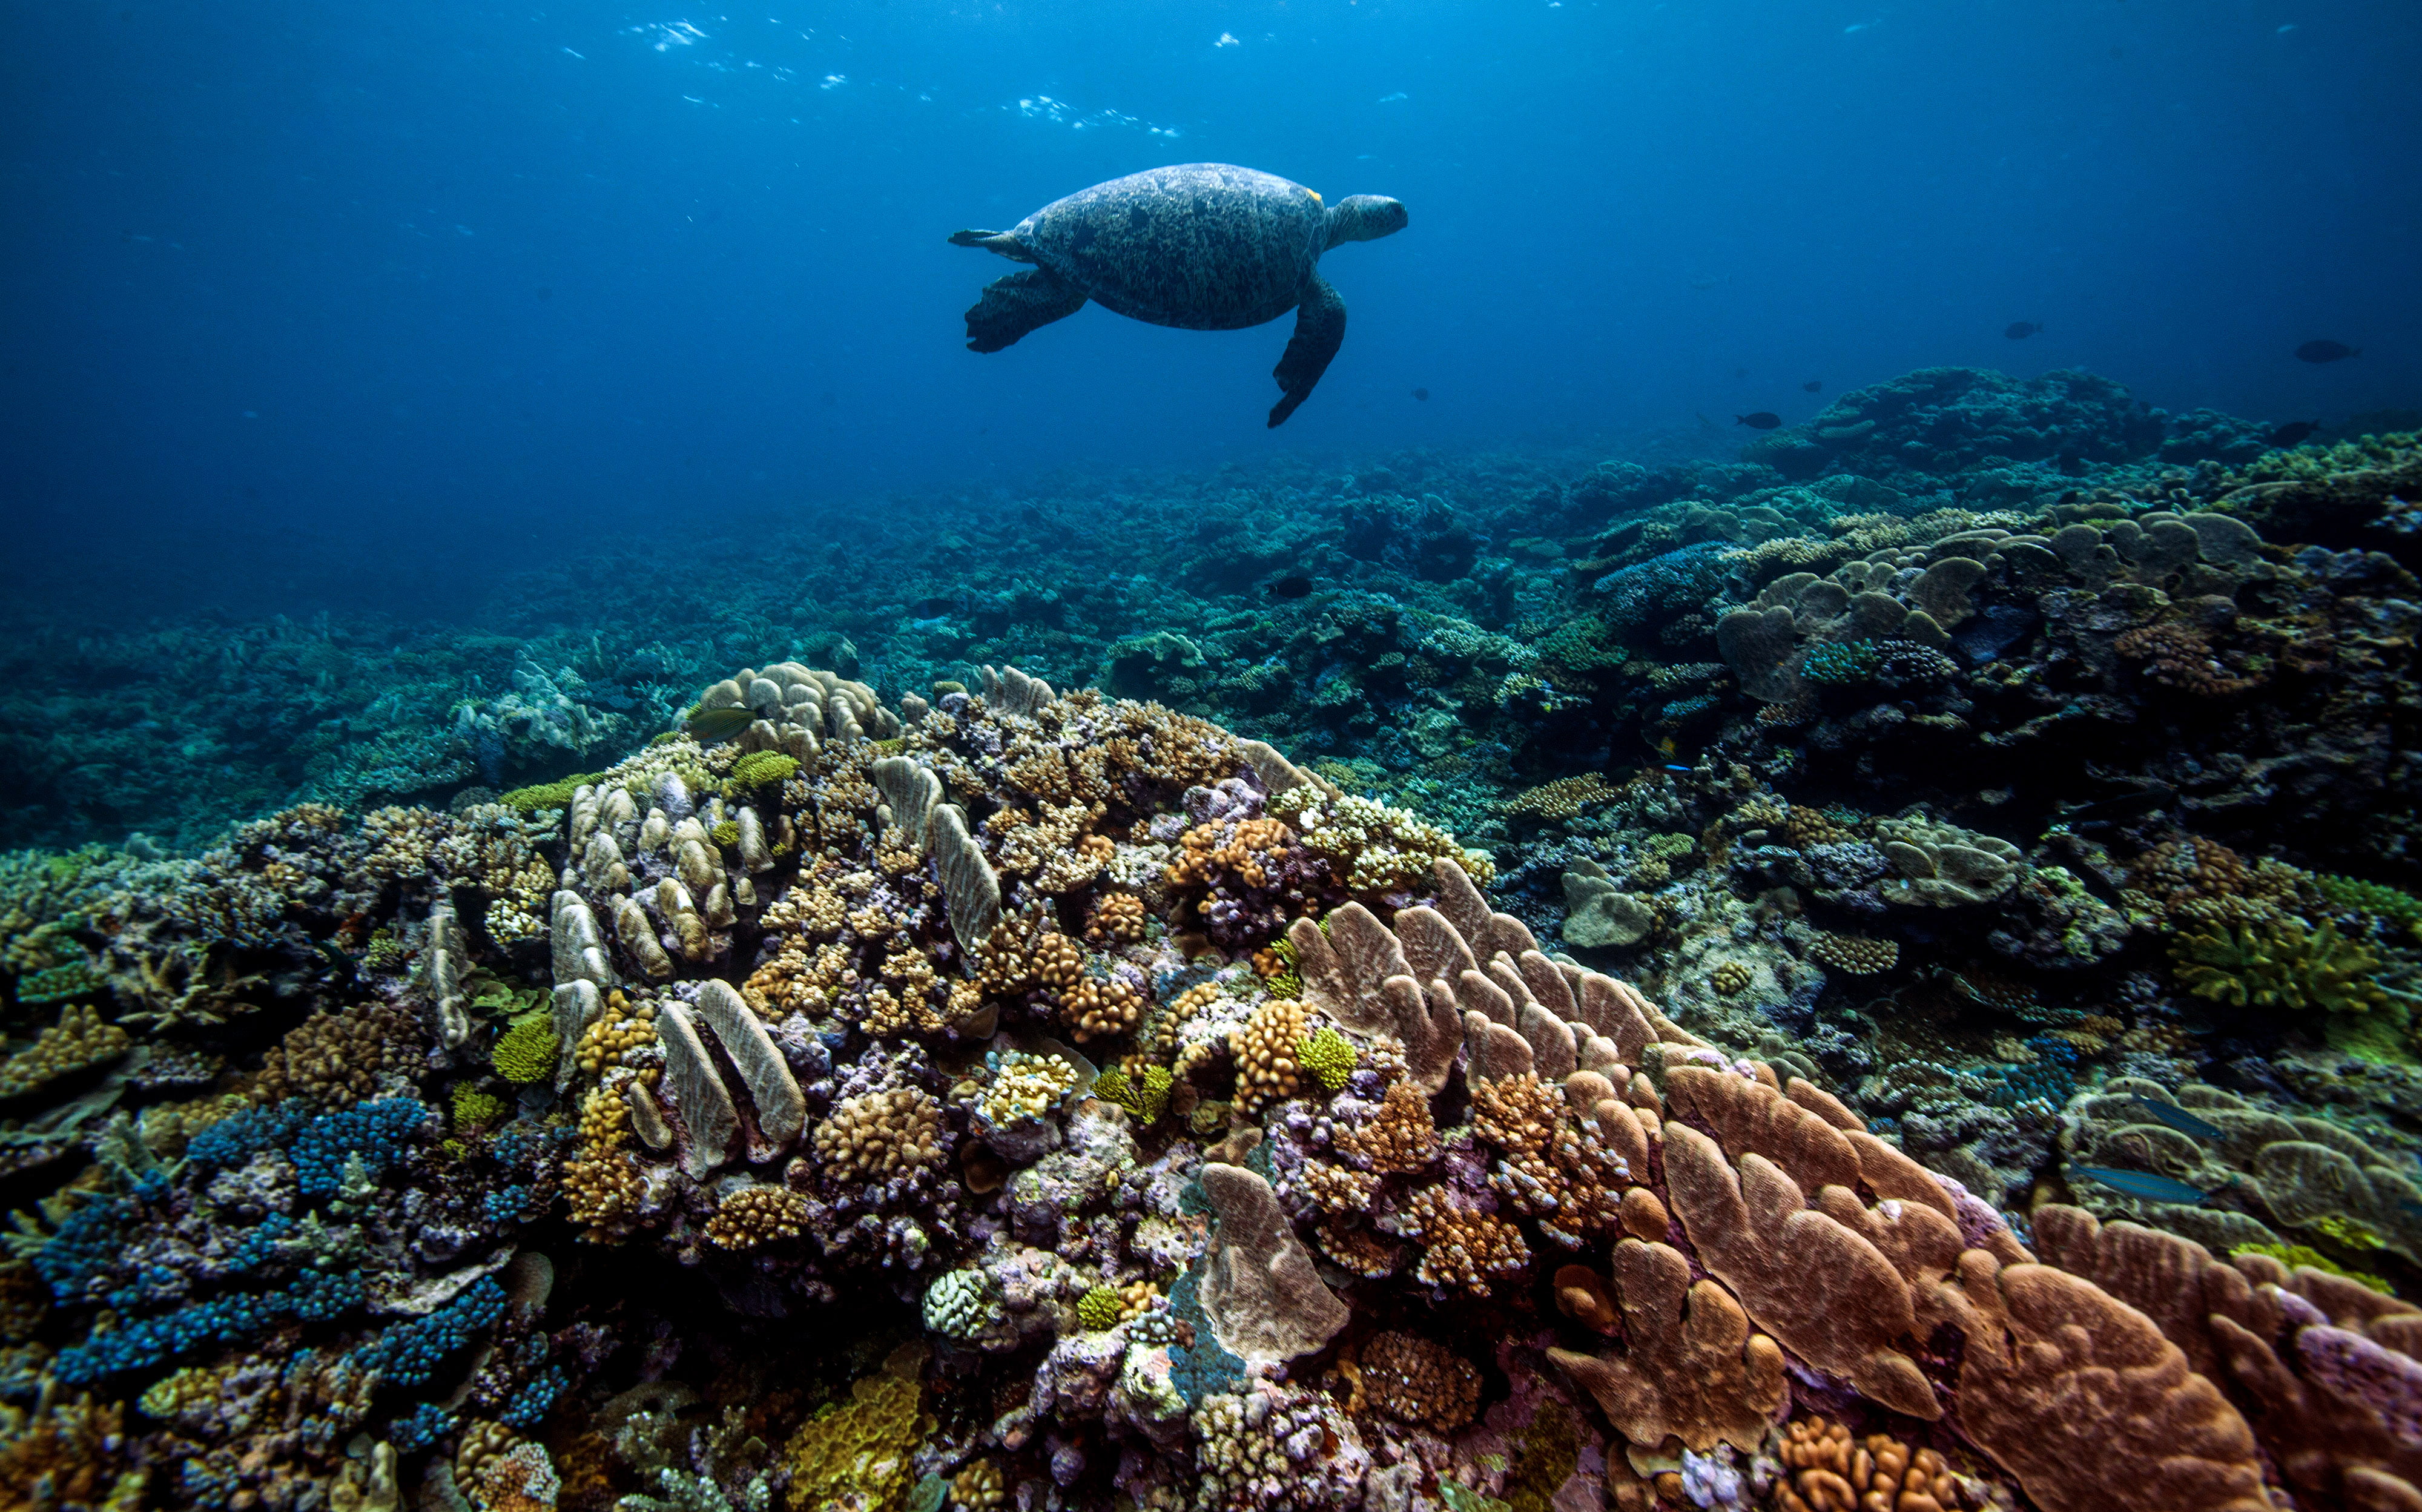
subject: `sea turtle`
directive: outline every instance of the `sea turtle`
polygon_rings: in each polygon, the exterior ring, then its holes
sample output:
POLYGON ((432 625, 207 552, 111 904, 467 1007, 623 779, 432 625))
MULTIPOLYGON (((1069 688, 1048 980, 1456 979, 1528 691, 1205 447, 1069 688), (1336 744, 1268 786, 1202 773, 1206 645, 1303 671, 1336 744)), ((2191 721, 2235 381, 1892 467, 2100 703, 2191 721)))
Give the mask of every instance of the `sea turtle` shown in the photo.
POLYGON ((966 316, 969 349, 983 354, 1004 349, 1035 328, 1073 314, 1091 299, 1120 314, 1159 325, 1200 330, 1240 329, 1298 310, 1296 331, 1273 373, 1284 394, 1269 412, 1268 426, 1283 423, 1312 390, 1343 342, 1345 304, 1317 272, 1320 254, 1343 242, 1376 239, 1405 228, 1408 213, 1395 198, 1357 195, 1328 208, 1317 192, 1273 175, 1225 164, 1192 164, 1153 169, 1104 182, 1047 205, 1005 232, 960 230, 949 239, 955 245, 981 246, 1032 267, 992 282, 966 316))

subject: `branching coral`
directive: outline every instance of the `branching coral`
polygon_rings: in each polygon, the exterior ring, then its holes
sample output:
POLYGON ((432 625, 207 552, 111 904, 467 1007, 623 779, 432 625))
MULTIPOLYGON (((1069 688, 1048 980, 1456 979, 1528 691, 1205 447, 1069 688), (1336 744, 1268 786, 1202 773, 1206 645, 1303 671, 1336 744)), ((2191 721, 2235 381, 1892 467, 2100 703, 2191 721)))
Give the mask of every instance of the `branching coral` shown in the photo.
POLYGON ((2217 924, 2179 937, 2171 949, 2178 977, 2195 995, 2239 1007, 2353 1013, 2386 1007, 2393 1000, 2391 991, 2375 978, 2381 959, 2362 943, 2340 937, 2332 920, 2311 927, 2292 918, 2280 918, 2259 926, 2217 924))

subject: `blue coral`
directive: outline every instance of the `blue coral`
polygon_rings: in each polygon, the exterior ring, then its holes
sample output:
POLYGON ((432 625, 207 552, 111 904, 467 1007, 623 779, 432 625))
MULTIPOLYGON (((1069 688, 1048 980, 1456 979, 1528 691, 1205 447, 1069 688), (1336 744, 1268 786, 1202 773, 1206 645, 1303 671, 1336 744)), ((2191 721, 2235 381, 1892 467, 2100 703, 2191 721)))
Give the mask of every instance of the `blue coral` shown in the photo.
POLYGON ((399 1455, 408 1455, 428 1447, 455 1430, 454 1415, 436 1403, 421 1403, 410 1413, 394 1421, 389 1429, 388 1439, 399 1455))
POLYGON ((86 1344, 62 1350, 53 1369, 60 1382, 72 1387, 87 1386, 107 1377, 157 1366, 204 1344, 248 1344, 285 1321, 327 1322, 364 1303, 368 1293, 360 1275, 305 1270, 290 1287, 275 1291, 231 1293, 156 1317, 137 1320, 91 1335, 86 1344))
POLYGON ((1199 1268, 1187 1271, 1172 1285, 1169 1295, 1169 1315, 1190 1330, 1193 1343, 1170 1346, 1171 1381, 1191 1408, 1199 1408, 1205 1397, 1240 1391, 1246 1376, 1246 1362, 1219 1343, 1199 1300, 1199 1268))
POLYGON ((69 1217, 31 1258, 38 1274, 51 1286, 55 1298, 64 1301, 81 1298, 93 1279, 119 1255, 122 1226, 136 1215, 137 1204, 130 1195, 111 1195, 88 1201, 69 1217))
POLYGON ((1873 677, 1883 659, 1879 648, 1872 641, 1819 643, 1809 648, 1803 657, 1800 672, 1804 678, 1820 684, 1841 685, 1865 682, 1873 677))
POLYGON ((2001 1063, 1987 1073, 1981 1100, 1994 1106, 2006 1107, 2038 1101, 2055 1108, 2064 1107, 2075 1093, 2077 1084, 2073 1069, 2079 1054, 2070 1042, 2052 1035, 2038 1035, 2024 1043, 2036 1059, 2026 1063, 2001 1063))
POLYGON ((1723 579, 1722 554, 1737 548, 1729 542, 1708 542, 1688 546, 1602 576, 1594 583, 1594 591, 1608 595, 1607 620, 1615 631, 1633 630, 1700 607, 1708 596, 1721 587, 1723 579))
POLYGON ((245 1109, 204 1129, 187 1143, 187 1162, 205 1169, 242 1166, 261 1150, 286 1148, 311 1116, 309 1104, 295 1098, 277 1105, 245 1109))
POLYGON ((535 1215, 538 1205, 534 1189, 527 1185, 515 1185, 486 1194, 481 1201, 481 1215, 489 1224, 500 1227, 527 1221, 535 1215))
POLYGON ((475 1336, 501 1317, 508 1304, 504 1291, 493 1278, 481 1278, 447 1304, 425 1316, 394 1327, 353 1351, 348 1360, 355 1367, 379 1377, 383 1383, 408 1390, 427 1383, 444 1358, 468 1345, 475 1336))
POLYGON ((548 1365, 514 1392, 498 1413, 498 1421, 510 1427, 526 1432, 537 1428, 560 1395, 569 1388, 569 1380, 559 1366, 548 1365))
POLYGON ((348 1164, 357 1160, 373 1177, 404 1158, 406 1142, 426 1122, 431 1109, 415 1098, 398 1097, 358 1104, 311 1120, 298 1135, 289 1152, 297 1173, 298 1189, 306 1198, 323 1198, 337 1194, 348 1164))

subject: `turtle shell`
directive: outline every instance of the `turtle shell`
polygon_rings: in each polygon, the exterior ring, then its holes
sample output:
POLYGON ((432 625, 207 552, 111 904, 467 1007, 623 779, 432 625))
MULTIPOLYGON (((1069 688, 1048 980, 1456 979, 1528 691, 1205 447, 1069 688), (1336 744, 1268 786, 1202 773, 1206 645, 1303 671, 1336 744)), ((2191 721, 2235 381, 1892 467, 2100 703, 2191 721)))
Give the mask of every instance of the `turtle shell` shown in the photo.
POLYGON ((1210 330, 1245 328, 1273 320, 1297 306, 1326 244, 1326 209, 1311 189, 1272 175, 1228 165, 1198 164, 1157 168, 1110 181, 1056 201, 1021 222, 1011 233, 1040 264, 1117 314, 1165 326, 1210 330))

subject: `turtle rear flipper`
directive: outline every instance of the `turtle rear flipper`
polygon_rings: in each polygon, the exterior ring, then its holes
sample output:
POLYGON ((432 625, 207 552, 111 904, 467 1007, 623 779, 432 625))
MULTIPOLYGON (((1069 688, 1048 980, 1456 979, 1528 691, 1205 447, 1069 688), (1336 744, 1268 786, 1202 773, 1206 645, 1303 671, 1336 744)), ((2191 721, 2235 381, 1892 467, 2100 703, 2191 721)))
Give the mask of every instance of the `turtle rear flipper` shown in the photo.
POLYGON ((1340 348, 1345 329, 1345 307, 1342 299, 1325 280, 1314 274, 1298 306, 1297 328, 1272 374, 1285 393, 1270 411, 1266 424, 1272 429, 1284 422, 1313 388, 1340 348))
POLYGON ((1003 350, 1032 330, 1073 314, 1085 305, 1088 296, 1038 267, 999 278, 984 289, 978 303, 966 312, 968 348, 980 354, 1003 350))
POLYGON ((962 229, 952 234, 948 240, 952 245, 978 247, 992 251, 1016 261, 1032 263, 1035 260, 1033 256, 1017 239, 1014 231, 988 231, 978 229, 962 229))

